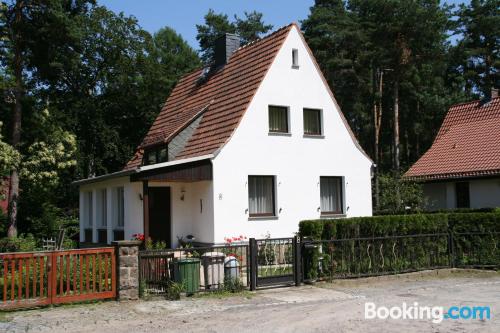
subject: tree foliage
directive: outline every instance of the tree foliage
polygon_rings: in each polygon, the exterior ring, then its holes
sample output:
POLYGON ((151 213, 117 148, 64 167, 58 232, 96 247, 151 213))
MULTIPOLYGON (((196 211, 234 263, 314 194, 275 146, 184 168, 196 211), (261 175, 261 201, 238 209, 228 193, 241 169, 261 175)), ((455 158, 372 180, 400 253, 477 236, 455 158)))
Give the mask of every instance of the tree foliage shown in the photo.
POLYGON ((255 40, 272 29, 273 25, 265 24, 263 20, 263 14, 255 11, 249 12, 244 12, 244 18, 240 18, 235 14, 234 19, 231 23, 227 14, 217 14, 211 8, 204 18, 204 24, 196 25, 198 33, 196 37, 200 45, 201 59, 206 63, 210 63, 213 58, 215 41, 217 38, 226 33, 234 33, 240 36, 242 44, 245 44, 255 40))

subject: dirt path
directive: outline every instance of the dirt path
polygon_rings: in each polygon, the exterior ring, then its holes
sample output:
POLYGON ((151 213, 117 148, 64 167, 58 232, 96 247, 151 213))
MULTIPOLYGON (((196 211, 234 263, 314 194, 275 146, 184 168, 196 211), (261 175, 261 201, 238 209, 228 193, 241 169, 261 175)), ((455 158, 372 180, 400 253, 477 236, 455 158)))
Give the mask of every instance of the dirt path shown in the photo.
POLYGON ((0 332, 156 332, 324 332, 428 332, 498 332, 500 325, 500 274, 454 273, 443 271, 428 275, 414 274, 390 278, 381 278, 354 280, 296 288, 286 288, 260 291, 256 294, 221 298, 190 298, 175 302, 162 301, 132 302, 123 303, 109 302, 98 304, 68 306, 18 312, 5 315, 0 323, 0 332), (445 320, 439 325, 427 320, 364 320, 364 305, 367 301, 388 307, 399 305, 403 302, 433 306, 472 305, 491 306, 492 318, 488 320, 445 320))

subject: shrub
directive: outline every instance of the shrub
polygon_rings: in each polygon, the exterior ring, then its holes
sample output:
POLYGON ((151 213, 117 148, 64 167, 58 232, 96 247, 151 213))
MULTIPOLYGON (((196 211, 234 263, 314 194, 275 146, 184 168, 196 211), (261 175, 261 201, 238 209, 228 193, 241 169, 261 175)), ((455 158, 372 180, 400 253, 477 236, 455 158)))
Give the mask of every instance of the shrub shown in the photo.
POLYGON ((0 239, 0 253, 9 252, 28 252, 38 250, 36 241, 32 234, 22 235, 16 238, 4 238, 0 239))
POLYGON ((373 261, 375 256, 381 261, 392 260, 400 269, 417 269, 429 266, 430 258, 441 265, 447 264, 447 255, 449 248, 447 233, 453 234, 455 249, 455 264, 459 266, 500 265, 500 252, 497 245, 500 240, 500 235, 495 233, 500 232, 500 212, 494 212, 414 214, 408 215, 386 215, 382 216, 311 220, 301 221, 299 225, 299 234, 303 239, 320 240, 327 240, 361 238, 369 238, 363 241, 347 241, 331 243, 324 242, 317 246, 304 248, 303 253, 305 265, 304 269, 306 278, 313 279, 317 278, 318 274, 326 275, 333 274, 334 267, 340 263, 344 263, 344 269, 348 272, 356 271, 361 274, 370 273, 373 268, 373 261), (392 240, 371 240, 372 237, 380 237, 408 235, 439 234, 446 235, 419 237, 418 239, 404 238, 398 241, 392 240), (396 242, 404 255, 410 255, 406 259, 396 255, 390 244, 394 247, 396 242), (481 232, 480 235, 461 234, 459 233, 481 232), (369 262, 365 262, 360 258, 362 254, 367 257, 369 262), (337 248, 342 244, 343 249, 337 248))

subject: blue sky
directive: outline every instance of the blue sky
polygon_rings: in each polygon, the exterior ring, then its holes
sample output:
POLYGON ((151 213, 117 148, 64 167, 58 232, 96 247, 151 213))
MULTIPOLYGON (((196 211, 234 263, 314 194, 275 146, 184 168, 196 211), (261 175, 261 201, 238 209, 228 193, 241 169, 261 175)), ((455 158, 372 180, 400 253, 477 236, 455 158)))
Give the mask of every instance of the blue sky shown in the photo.
MULTIPOLYGON (((136 17, 143 28, 152 33, 165 26, 170 26, 183 36, 193 48, 198 49, 198 44, 196 40, 196 25, 204 22, 203 18, 210 8, 214 9, 217 13, 222 12, 231 17, 235 15, 243 16, 245 11, 251 11, 255 10, 264 14, 264 21, 273 25, 275 29, 287 24, 305 19, 309 13, 309 9, 313 4, 315 0, 141 0, 98 0, 99 3, 118 13, 123 12, 127 15, 132 15, 136 17)), ((459 0, 448 0, 447 3, 459 3, 464 2, 459 0)))

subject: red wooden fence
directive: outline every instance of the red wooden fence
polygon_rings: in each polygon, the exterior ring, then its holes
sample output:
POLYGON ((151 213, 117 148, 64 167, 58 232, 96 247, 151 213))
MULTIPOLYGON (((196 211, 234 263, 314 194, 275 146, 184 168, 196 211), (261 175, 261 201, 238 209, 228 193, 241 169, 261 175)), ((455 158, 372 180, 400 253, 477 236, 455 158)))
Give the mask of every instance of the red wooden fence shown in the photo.
POLYGON ((0 291, 3 295, 0 299, 0 309, 7 309, 90 300, 110 298, 116 297, 116 267, 115 248, 105 248, 83 249, 56 251, 20 253, 0 253, 0 291))

